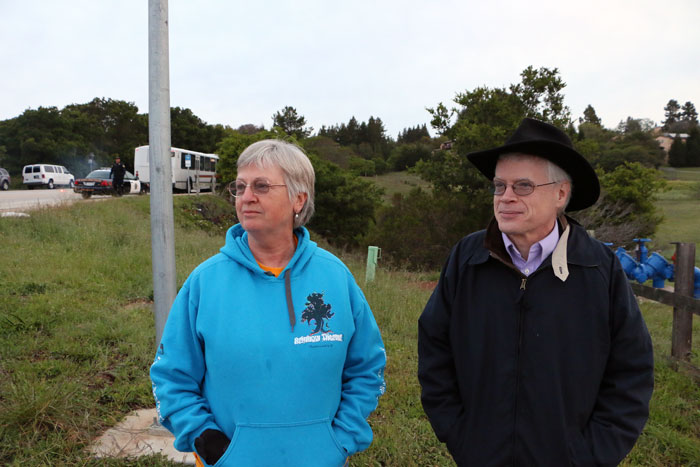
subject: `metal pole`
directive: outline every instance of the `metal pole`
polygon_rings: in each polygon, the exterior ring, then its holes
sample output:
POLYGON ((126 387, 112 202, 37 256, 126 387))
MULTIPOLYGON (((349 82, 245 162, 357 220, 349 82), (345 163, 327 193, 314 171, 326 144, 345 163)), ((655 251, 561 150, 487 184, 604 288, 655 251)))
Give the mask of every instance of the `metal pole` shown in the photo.
MULTIPOLYGON (((674 292, 677 294, 692 297, 693 293, 695 250, 695 243, 684 243, 678 242, 676 248, 675 283, 674 292)), ((692 320, 693 316, 691 312, 675 307, 673 311, 672 336, 672 357, 683 360, 689 360, 691 352, 692 342, 692 320)))
POLYGON ((176 294, 176 277, 174 243, 173 199, 172 188, 172 172, 170 151, 171 145, 169 78, 168 5, 168 0, 149 0, 149 145, 151 230, 155 325, 156 331, 156 347, 160 343, 166 321, 176 294))

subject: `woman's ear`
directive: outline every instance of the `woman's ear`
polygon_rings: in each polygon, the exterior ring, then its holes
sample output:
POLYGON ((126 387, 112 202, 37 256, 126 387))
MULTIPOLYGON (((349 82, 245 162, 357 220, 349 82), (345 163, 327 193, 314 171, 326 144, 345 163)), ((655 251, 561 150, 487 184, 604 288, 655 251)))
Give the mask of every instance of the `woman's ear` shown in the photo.
POLYGON ((308 198, 308 194, 305 192, 302 192, 298 193, 295 200, 293 204, 293 208, 295 213, 300 213, 300 212, 303 208, 308 198))

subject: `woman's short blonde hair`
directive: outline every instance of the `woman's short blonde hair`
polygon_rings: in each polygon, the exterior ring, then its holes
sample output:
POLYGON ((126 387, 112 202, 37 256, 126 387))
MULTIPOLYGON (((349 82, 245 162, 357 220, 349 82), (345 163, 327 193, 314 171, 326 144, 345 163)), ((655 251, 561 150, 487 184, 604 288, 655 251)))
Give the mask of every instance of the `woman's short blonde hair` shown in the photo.
POLYGON ((268 139, 256 142, 247 147, 240 155, 237 162, 237 169, 252 166, 263 168, 278 167, 282 170, 289 197, 292 203, 299 193, 307 193, 307 199, 298 216, 294 216, 294 228, 305 225, 310 219, 314 212, 314 196, 315 174, 313 167, 309 159, 302 149, 294 144, 274 139, 268 139))

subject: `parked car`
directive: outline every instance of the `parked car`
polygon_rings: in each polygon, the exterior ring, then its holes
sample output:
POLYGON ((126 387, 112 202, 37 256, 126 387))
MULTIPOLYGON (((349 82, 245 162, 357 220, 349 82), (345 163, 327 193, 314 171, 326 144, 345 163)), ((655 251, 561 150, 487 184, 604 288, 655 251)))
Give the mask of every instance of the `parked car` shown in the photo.
MULTIPOLYGON (((75 180, 73 187, 74 193, 80 193, 85 200, 95 194, 117 195, 113 188, 112 180, 110 177, 110 168, 101 168, 91 172, 84 178, 75 180)), ((124 176, 124 180, 122 194, 136 194, 141 193, 141 182, 131 172, 127 171, 124 176)))
POLYGON ((66 185, 72 187, 74 183, 74 177, 65 166, 44 164, 25 165, 22 171, 23 177, 23 183, 30 189, 39 186, 45 186, 50 189, 54 189, 58 185, 66 185))
POLYGON ((7 170, 3 168, 0 168, 0 188, 4 191, 8 190, 10 185, 10 180, 11 182, 10 176, 7 170))

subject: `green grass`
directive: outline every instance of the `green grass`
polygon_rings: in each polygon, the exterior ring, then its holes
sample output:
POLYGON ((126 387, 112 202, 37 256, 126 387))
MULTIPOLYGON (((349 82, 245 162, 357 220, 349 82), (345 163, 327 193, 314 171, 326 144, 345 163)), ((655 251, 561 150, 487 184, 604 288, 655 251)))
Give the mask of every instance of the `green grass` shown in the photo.
MULTIPOLYGON (((700 243, 700 181, 680 180, 669 181, 669 190, 659 195, 655 205, 664 217, 664 221, 657 229, 650 246, 651 250, 659 251, 664 256, 669 258, 675 253, 675 246, 671 242, 683 242, 700 243)), ((700 265, 700 249, 696 253, 696 265, 700 265)), ((700 179, 700 171, 696 171, 698 175, 700 179)))
MULTIPOLYGON (((152 297, 148 197, 127 197, 31 212, 31 218, 0 218, 0 237, 3 243, 4 262, 0 263, 0 460, 0 465, 23 466, 48 465, 54 466, 95 465, 169 466, 174 464, 157 455, 132 461, 91 459, 85 450, 94 438, 135 409, 153 406, 148 373, 154 350, 153 318, 149 301, 152 297)), ((350 459, 353 466, 454 466, 444 447, 437 441, 422 410, 417 379, 417 320, 436 280, 436 273, 413 273, 385 270, 380 263, 374 283, 364 284, 364 254, 342 254, 366 294, 381 328, 387 351, 387 391, 370 420, 376 436, 370 449, 350 459)), ((641 304, 654 341, 656 356, 656 386, 648 425, 625 465, 660 466, 700 465, 700 389, 689 376, 672 370, 665 357, 670 353, 671 309, 649 301, 641 304)), ((233 221, 227 204, 211 196, 175 198, 177 276, 179 285, 199 262, 218 251, 224 240, 223 231, 233 221)), ((700 338, 697 321, 694 338, 696 349, 700 338)), ((700 364, 697 349, 692 360, 700 364)))
MULTIPOLYGON (((642 300, 642 308, 647 325, 652 335, 655 357, 655 387, 650 407, 650 418, 637 444, 623 465, 636 466, 695 466, 700 465, 700 385, 682 372, 674 371, 668 361, 670 355, 671 345, 672 308, 652 301, 642 300)), ((696 366, 700 365, 700 353, 697 348, 700 337, 700 321, 695 317, 693 329, 693 339, 695 346, 691 360, 696 366)))
POLYGON ((660 168, 660 169, 664 175, 664 177, 670 180, 700 181, 700 167, 688 167, 682 168, 664 167, 660 168))
MULTIPOLYGON (((129 410, 153 406, 148 373, 155 348, 153 318, 149 301, 152 297, 150 234, 147 197, 113 199, 92 203, 79 203, 69 207, 32 211, 30 218, 0 218, 0 237, 3 243, 3 261, 0 265, 0 440, 0 465, 84 465, 90 458, 82 451, 97 435, 120 420, 129 410)), ((177 217, 176 247, 178 283, 182 283, 191 270, 205 257, 217 252, 224 240, 219 227, 211 223, 206 228, 216 236, 203 232, 195 217, 197 197, 176 197, 177 217)))
POLYGON ((418 175, 412 174, 406 171, 399 172, 390 172, 385 174, 369 177, 362 177, 374 182, 379 186, 385 189, 383 200, 386 204, 391 204, 391 199, 395 193, 399 193, 405 195, 415 188, 420 187, 425 190, 429 190, 431 185, 427 182, 421 179, 418 175))

